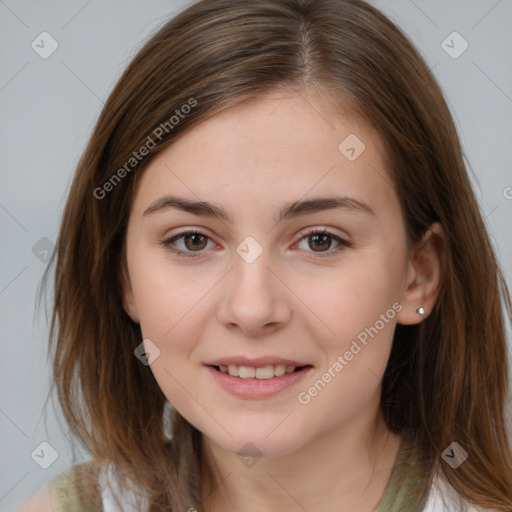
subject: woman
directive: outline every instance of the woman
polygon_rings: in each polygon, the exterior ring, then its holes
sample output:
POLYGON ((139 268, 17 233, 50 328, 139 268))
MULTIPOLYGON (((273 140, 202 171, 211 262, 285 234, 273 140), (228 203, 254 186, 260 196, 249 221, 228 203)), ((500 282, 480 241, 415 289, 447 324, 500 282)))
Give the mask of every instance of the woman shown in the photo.
POLYGON ((55 257, 56 293, 52 332, 55 354, 54 380, 68 422, 93 458, 56 477, 26 510, 115 509, 116 503, 126 510, 308 510, 512 510, 512 460, 504 417, 508 377, 503 303, 512 316, 509 293, 496 259, 465 169, 457 132, 440 88, 420 55, 393 23, 366 2, 340 0, 202 1, 188 8, 158 31, 138 53, 109 97, 76 172, 65 210, 55 257))

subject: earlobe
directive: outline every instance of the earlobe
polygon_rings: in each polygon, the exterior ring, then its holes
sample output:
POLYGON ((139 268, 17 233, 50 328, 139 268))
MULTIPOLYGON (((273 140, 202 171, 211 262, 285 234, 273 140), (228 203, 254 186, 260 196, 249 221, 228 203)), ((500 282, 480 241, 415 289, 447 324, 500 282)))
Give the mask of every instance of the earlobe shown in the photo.
POLYGON ((446 234, 441 224, 437 222, 431 225, 413 251, 408 266, 407 278, 401 302, 403 308, 397 316, 397 323, 405 325, 417 324, 427 317, 433 310, 443 284, 446 265, 446 234))

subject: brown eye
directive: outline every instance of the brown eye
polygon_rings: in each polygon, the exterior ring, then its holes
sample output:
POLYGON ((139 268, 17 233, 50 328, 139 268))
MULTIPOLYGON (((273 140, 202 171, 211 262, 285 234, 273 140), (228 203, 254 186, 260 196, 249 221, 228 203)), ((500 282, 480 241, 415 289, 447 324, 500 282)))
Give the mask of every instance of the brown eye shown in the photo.
POLYGON ((352 246, 352 243, 329 231, 316 229, 317 230, 306 233, 301 239, 299 243, 299 249, 300 245, 303 241, 307 240, 307 248, 302 248, 308 252, 318 254, 313 254, 313 257, 327 257, 335 255, 344 249, 352 246), (337 244, 331 251, 333 241, 337 244))
POLYGON ((176 235, 164 241, 163 245, 172 252, 178 255, 182 255, 186 257, 199 257, 207 246, 208 242, 211 241, 208 236, 200 232, 194 231, 187 231, 176 235))
POLYGON ((184 236, 184 243, 186 248, 192 251, 197 250, 201 250, 206 246, 208 238, 202 235, 203 234, 194 233, 192 234, 188 234, 184 236))
POLYGON ((309 241, 308 246, 313 250, 320 249, 318 250, 322 251, 329 249, 331 245, 333 238, 332 236, 325 234, 316 234, 308 237, 309 241))

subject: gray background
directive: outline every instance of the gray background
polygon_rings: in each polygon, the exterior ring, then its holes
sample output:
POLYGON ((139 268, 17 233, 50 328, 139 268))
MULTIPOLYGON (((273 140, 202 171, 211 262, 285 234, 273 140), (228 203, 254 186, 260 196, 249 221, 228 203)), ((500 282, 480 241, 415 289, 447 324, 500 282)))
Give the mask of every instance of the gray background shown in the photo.
MULTIPOLYGON (((0 35, 1 47, 0 86, 0 141, 1 149, 0 228, 2 248, 0 255, 0 313, 4 356, 0 358, 0 510, 8 510, 45 485, 50 478, 89 455, 79 451, 73 462, 66 425, 60 421, 51 402, 45 403, 50 381, 46 352, 48 331, 45 315, 34 310, 36 293, 45 265, 44 260, 56 239, 59 219, 74 168, 106 98, 125 66, 150 33, 190 2, 171 0, 126 1, 74 0, 70 1, 0 0, 0 35), (58 49, 44 60, 30 45, 38 43, 40 52, 50 49, 50 40, 45 38, 44 49, 39 36, 45 30, 58 42, 58 49), (45 470, 39 464, 51 463, 51 451, 38 445, 47 441, 58 453, 58 458, 45 470)), ((382 0, 372 2, 402 27, 419 49, 440 81, 459 129, 470 168, 469 172, 509 284, 512 267, 512 245, 510 233, 512 214, 512 179, 510 149, 512 131, 512 0, 455 0, 445 1, 382 0), (458 57, 464 41, 449 34, 458 32, 470 46, 458 57)))

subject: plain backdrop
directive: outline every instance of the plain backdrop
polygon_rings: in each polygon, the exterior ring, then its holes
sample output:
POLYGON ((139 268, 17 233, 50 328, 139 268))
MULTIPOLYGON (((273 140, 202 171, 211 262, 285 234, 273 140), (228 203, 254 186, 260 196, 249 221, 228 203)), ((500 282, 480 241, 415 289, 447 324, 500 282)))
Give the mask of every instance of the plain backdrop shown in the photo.
MULTIPOLYGON (((47 260, 57 236, 60 217, 72 174, 105 100, 126 65, 151 32, 191 2, 181 0, 111 1, 90 0, 46 1, 0 0, 0 39, 1 47, 0 86, 0 179, 0 307, 3 355, 0 359, 0 510, 7 510, 44 486, 50 478, 73 464, 89 458, 86 452, 78 451, 73 459, 67 428, 52 402, 45 403, 50 383, 50 369, 47 359, 47 323, 44 314, 35 312, 36 293, 47 260)), ((510 149, 512 138, 512 0, 380 0, 373 3, 404 29, 422 54, 440 82, 458 127, 469 165, 469 172, 489 230, 509 283, 512 267, 512 179, 510 149)))

